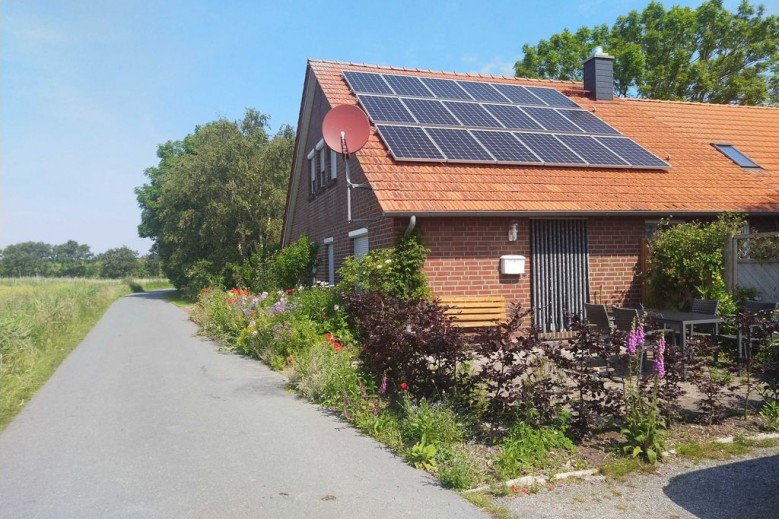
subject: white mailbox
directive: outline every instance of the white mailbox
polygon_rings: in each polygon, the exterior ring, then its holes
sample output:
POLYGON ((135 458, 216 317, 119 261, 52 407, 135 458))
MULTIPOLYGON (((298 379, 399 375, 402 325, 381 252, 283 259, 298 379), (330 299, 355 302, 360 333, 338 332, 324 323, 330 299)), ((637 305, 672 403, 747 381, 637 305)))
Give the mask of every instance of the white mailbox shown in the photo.
POLYGON ((504 255, 500 257, 501 274, 517 275, 525 273, 525 257, 521 255, 504 255))

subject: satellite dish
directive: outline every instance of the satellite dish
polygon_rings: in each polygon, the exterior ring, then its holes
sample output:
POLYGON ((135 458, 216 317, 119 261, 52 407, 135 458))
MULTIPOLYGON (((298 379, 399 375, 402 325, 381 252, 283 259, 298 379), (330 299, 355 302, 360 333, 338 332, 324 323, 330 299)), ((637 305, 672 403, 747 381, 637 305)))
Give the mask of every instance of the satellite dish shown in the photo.
POLYGON ((325 143, 332 149, 345 155, 358 151, 365 145, 370 135, 370 124, 364 111, 355 105, 340 105, 330 110, 325 116, 322 125, 322 132, 325 143))

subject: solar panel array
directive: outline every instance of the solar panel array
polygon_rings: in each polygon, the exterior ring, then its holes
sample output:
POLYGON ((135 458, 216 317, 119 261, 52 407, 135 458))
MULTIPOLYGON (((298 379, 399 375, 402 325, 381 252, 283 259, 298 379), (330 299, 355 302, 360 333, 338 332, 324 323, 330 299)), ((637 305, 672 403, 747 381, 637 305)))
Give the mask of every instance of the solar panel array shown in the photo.
POLYGON ((659 169, 667 169, 671 166, 619 132, 553 88, 402 75, 344 71, 344 77, 374 124, 395 160, 449 162, 522 164, 659 169))

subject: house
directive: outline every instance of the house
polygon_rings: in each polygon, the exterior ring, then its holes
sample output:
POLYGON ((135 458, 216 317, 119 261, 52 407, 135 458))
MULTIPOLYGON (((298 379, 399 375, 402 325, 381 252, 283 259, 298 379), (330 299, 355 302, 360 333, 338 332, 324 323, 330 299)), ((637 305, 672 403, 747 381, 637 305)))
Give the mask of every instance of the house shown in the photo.
POLYGON ((345 256, 394 245, 402 234, 414 226, 431 252, 425 266, 431 289, 439 296, 501 296, 535 309, 535 320, 546 332, 566 329, 565 310, 579 311, 583 302, 597 301, 615 305, 634 305, 640 302, 639 272, 642 259, 642 242, 662 218, 705 219, 729 210, 748 214, 751 224, 762 231, 779 230, 779 109, 772 108, 613 98, 613 58, 596 52, 584 65, 584 83, 497 77, 312 60, 307 65, 283 229, 284 246, 305 234, 321 245, 317 278, 332 283, 345 256), (348 215, 344 157, 327 148, 322 139, 322 121, 329 109, 344 104, 359 105, 371 115, 371 133, 366 145, 348 158, 352 184, 363 185, 351 188, 351 222, 348 215), (501 256, 524 256, 524 274, 501 273, 501 256))

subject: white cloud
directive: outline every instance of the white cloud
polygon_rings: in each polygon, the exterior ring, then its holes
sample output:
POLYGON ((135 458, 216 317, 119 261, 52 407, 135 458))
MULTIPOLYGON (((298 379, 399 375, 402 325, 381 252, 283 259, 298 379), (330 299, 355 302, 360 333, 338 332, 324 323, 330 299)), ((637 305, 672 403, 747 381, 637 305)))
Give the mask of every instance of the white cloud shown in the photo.
POLYGON ((483 64, 479 69, 478 72, 482 74, 504 76, 514 76, 514 62, 503 60, 505 59, 497 58, 483 64))

